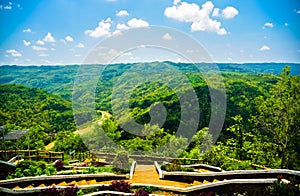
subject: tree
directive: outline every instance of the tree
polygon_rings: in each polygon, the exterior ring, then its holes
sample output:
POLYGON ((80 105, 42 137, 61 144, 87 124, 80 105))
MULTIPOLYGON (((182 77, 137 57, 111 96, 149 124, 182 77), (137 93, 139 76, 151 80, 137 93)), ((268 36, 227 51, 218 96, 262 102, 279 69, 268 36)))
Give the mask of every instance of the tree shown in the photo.
POLYGON ((64 131, 60 131, 62 132, 59 132, 56 138, 55 143, 54 149, 57 151, 61 151, 69 153, 71 151, 75 150, 78 152, 84 152, 88 150, 78 134, 74 134, 73 132, 64 131))
POLYGON ((291 156, 297 156, 299 161, 299 152, 298 154, 295 152, 299 151, 299 141, 294 138, 299 138, 300 114, 300 76, 290 76, 290 67, 286 66, 280 76, 280 80, 276 84, 270 91, 270 96, 266 98, 259 96, 256 100, 257 109, 258 113, 254 120, 258 126, 258 129, 262 130, 266 134, 270 135, 273 142, 277 144, 280 158, 281 158, 281 168, 289 168, 293 167, 292 162, 291 156))

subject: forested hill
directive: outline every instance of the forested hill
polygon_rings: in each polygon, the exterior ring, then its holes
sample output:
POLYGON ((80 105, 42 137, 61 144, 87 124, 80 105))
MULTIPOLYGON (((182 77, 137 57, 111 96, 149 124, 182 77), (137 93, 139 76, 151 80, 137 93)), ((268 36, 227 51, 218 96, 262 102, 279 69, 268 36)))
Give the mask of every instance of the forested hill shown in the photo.
MULTIPOLYGON (((52 94, 58 95, 68 100, 71 100, 71 93, 79 65, 55 66, 5 66, 0 66, 0 84, 5 84, 9 83, 14 84, 22 84, 29 87, 36 88, 41 88, 52 94)), ((271 74, 278 75, 287 64, 291 67, 291 75, 300 75, 300 64, 282 63, 247 63, 243 64, 225 63, 218 63, 217 65, 222 73, 228 73, 261 74, 271 74)), ((114 77, 121 74, 125 71, 131 66, 135 65, 137 64, 114 64, 108 66, 105 70, 110 73, 109 76, 114 77)), ((181 63, 163 62, 176 67, 185 72, 189 72, 194 71, 192 64, 181 63)), ((158 62, 153 62, 151 63, 146 63, 151 67, 158 62)))
POLYGON ((33 88, 29 88, 21 85, 7 84, 5 85, 0 85, 0 125, 7 125, 11 129, 29 129, 33 127, 37 128, 47 133, 51 133, 60 131, 64 130, 68 130, 75 131, 75 125, 73 119, 72 109, 72 105, 69 101, 65 100, 58 96, 49 94, 44 90, 33 88))
POLYGON ((78 67, 79 66, 74 65, 70 66, 0 66, 0 83, 3 84, 11 83, 12 84, 21 84, 33 88, 41 88, 52 94, 56 94, 66 99, 71 100, 71 90, 73 87, 74 80, 78 67))

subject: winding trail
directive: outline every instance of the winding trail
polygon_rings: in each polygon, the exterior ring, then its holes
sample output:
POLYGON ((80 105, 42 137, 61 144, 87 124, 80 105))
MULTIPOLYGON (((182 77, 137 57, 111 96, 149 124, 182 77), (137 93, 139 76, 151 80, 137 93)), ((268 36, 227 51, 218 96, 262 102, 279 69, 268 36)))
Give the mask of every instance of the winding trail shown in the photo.
MULTIPOLYGON (((109 112, 105 111, 97 110, 97 112, 101 112, 101 117, 98 121, 98 124, 101 125, 104 120, 111 117, 112 116, 109 112)), ((85 128, 74 131, 75 134, 81 134, 88 133, 91 129, 92 131, 93 125, 89 125, 91 126, 85 127, 85 128)), ((53 142, 49 143, 49 144, 45 146, 45 150, 49 150, 54 147, 55 142, 53 142)))

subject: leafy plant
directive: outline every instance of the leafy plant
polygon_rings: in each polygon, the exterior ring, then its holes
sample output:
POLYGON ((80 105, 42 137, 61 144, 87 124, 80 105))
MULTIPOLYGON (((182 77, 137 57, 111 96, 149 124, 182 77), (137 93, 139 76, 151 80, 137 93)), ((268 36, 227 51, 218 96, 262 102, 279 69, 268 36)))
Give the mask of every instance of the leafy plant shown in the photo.
POLYGON ((140 188, 149 193, 151 193, 155 191, 160 190, 156 187, 146 186, 144 186, 140 188))
POLYGON ((118 181, 112 181, 109 187, 110 190, 115 191, 129 193, 131 192, 131 187, 130 183, 123 181, 125 180, 120 180, 118 181))
POLYGON ((56 173, 56 168, 52 166, 50 166, 45 169, 45 174, 50 176, 51 175, 55 175, 56 173))
POLYGON ((134 194, 136 196, 147 196, 150 194, 148 192, 142 189, 138 189, 134 194))
POLYGON ((64 190, 64 194, 62 195, 67 196, 75 196, 79 194, 77 194, 79 190, 80 189, 76 186, 69 186, 64 190))
POLYGON ((54 186, 52 186, 46 189, 42 190, 41 194, 38 195, 40 196, 63 196, 63 191, 59 189, 54 186))
POLYGON ((95 172, 96 174, 97 169, 93 166, 92 166, 88 168, 88 173, 94 174, 95 172))
POLYGON ((50 175, 55 175, 56 173, 56 168, 52 166, 47 167, 45 162, 41 161, 23 160, 25 161, 20 162, 17 164, 15 172, 8 178, 17 178, 29 176, 37 176, 45 174, 50 175))
POLYGON ((266 191, 268 195, 281 196, 283 195, 288 196, 299 196, 300 194, 300 182, 295 179, 297 178, 294 177, 289 179, 289 183, 284 182, 283 180, 283 176, 281 175, 279 175, 273 185, 267 187, 266 191))
POLYGON ((57 159, 54 163, 54 167, 55 167, 57 171, 60 171, 64 169, 64 163, 62 161, 58 160, 57 159))
POLYGON ((45 189, 41 192, 40 196, 74 196, 81 195, 82 191, 80 191, 80 189, 76 186, 72 186, 74 185, 66 187, 64 190, 58 188, 54 186, 48 187, 50 188, 45 189))

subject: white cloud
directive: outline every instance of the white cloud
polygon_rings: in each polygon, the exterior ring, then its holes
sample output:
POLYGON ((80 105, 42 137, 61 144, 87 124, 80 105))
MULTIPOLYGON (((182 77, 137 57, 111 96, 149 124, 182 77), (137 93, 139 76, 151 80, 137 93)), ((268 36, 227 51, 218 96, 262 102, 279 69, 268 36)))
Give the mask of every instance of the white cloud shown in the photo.
POLYGON ((16 50, 12 49, 10 50, 6 50, 6 54, 7 53, 14 57, 20 57, 23 55, 21 53, 16 50))
POLYGON ((300 10, 297 10, 296 13, 299 14, 300 14, 300 10))
POLYGON ((45 44, 44 41, 40 40, 36 41, 36 44, 40 45, 44 45, 45 44))
POLYGON ((126 30, 130 28, 125 24, 122 24, 118 23, 116 27, 118 30, 126 30))
MULTIPOLYGON (((171 7, 167 7, 165 10, 164 14, 166 17, 174 19, 178 21, 183 22, 191 23, 191 31, 207 31, 216 33, 222 35, 227 34, 227 31, 223 28, 221 28, 221 24, 219 21, 211 19, 210 16, 213 10, 214 10, 213 14, 216 15, 214 16, 219 15, 219 10, 215 10, 214 9, 214 5, 211 1, 208 1, 202 5, 201 8, 196 4, 194 3, 181 2, 180 4, 175 5, 171 7)), ((222 13, 224 17, 231 18, 229 17, 234 17, 237 13, 233 11, 233 9, 227 9, 227 11, 225 7, 226 12, 222 13)), ((234 9, 234 10, 238 11, 235 8, 234 9)))
POLYGON ((83 48, 85 47, 83 43, 79 43, 74 47, 83 48))
POLYGON ((127 23, 130 28, 137 28, 148 27, 149 25, 149 23, 148 22, 141 19, 138 19, 134 18, 132 19, 127 22, 127 23))
POLYGON ((87 30, 86 29, 85 34, 90 36, 91 37, 98 38, 104 36, 109 36, 111 33, 110 29, 111 25, 111 21, 112 22, 110 18, 107 18, 105 21, 103 20, 98 23, 98 27, 97 27, 93 30, 87 30))
POLYGON ((123 10, 119 11, 116 15, 119 17, 122 17, 129 16, 129 12, 128 14, 127 10, 123 10))
POLYGON ((289 26, 289 24, 288 23, 284 23, 284 26, 289 26))
POLYGON ((262 51, 266 51, 270 50, 270 47, 269 47, 265 45, 264 45, 258 50, 262 51))
POLYGON ((49 54, 43 53, 42 53, 37 56, 41 57, 49 57, 49 54))
POLYGON ((30 28, 26 28, 28 29, 24 29, 23 32, 27 33, 31 33, 32 32, 30 28))
POLYGON ((235 17, 239 13, 237 9, 233 7, 229 6, 227 7, 221 11, 220 10, 219 8, 214 8, 212 15, 214 17, 221 17, 227 19, 231 19, 235 17))
POLYGON ((273 23, 267 22, 263 25, 266 27, 273 28, 274 27, 273 23))
POLYGON ((165 34, 164 34, 162 38, 165 40, 172 40, 172 36, 168 33, 167 33, 165 34))
POLYGON ((71 36, 67 36, 66 35, 65 40, 69 42, 73 42, 73 38, 71 36))
POLYGON ((49 31, 47 34, 43 39, 44 42, 53 42, 51 43, 55 42, 55 39, 49 31))
POLYGON ((237 9, 233 7, 230 6, 226 7, 226 8, 222 10, 222 16, 226 19, 231 19, 235 17, 239 13, 237 9))
POLYGON ((30 47, 34 50, 39 51, 45 51, 49 49, 46 48, 33 45, 30 47))
POLYGON ((29 46, 31 43, 31 42, 24 40, 23 39, 23 43, 25 46, 29 46))

